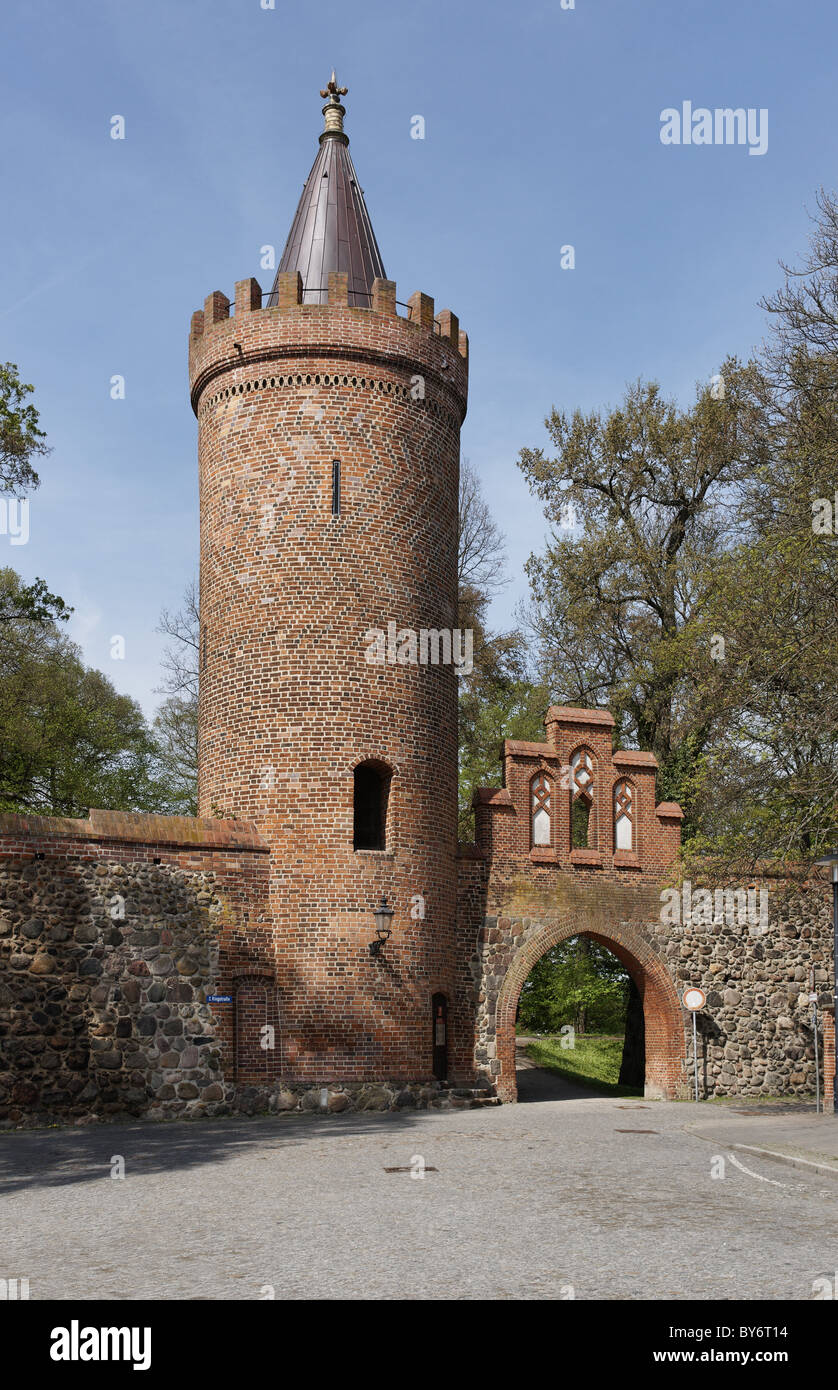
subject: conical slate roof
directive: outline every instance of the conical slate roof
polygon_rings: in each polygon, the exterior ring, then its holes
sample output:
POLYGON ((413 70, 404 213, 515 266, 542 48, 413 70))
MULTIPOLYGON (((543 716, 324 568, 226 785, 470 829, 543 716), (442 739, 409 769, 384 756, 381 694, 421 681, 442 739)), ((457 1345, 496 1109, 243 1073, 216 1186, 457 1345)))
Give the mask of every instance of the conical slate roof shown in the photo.
MULTIPOLYGON (((370 219, 348 148, 349 141, 343 130, 344 109, 339 100, 348 90, 338 87, 334 72, 326 90, 320 93, 329 100, 324 108, 325 128, 320 137, 320 147, 303 190, 279 267, 279 272, 300 271, 304 288, 303 303, 326 303, 329 271, 348 273, 349 305, 370 308, 372 284, 376 277, 387 278, 370 219)), ((274 306, 278 301, 276 280, 268 302, 274 306)))

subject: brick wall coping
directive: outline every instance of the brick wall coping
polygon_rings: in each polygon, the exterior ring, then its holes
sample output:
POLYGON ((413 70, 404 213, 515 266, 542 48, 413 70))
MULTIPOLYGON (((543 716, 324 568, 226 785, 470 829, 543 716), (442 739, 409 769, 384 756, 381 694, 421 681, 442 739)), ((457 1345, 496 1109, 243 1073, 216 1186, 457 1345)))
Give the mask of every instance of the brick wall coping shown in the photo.
POLYGON ((552 744, 505 739, 503 745, 503 755, 513 755, 549 758, 555 760, 559 757, 552 744))
POLYGON ((635 750, 618 750, 612 753, 612 761, 616 764, 657 768, 659 765, 655 755, 650 752, 635 750))
POLYGON ((504 788, 490 788, 482 787, 475 790, 472 800, 472 806, 483 805, 493 805, 512 806, 512 800, 510 792, 504 788))
POLYGON ((7 813, 0 813, 0 837, 9 838, 65 837, 83 841, 89 840, 215 848, 246 849, 267 853, 269 849, 252 822, 207 819, 91 809, 87 819, 66 818, 7 813))
POLYGON ((656 808, 656 814, 660 817, 683 820, 684 814, 679 804, 672 802, 660 802, 656 808))
POLYGON ((559 721, 557 722, 591 725, 606 725, 612 728, 615 724, 615 720, 608 710, 602 709, 586 709, 574 707, 558 707, 552 706, 548 709, 545 719, 545 723, 559 721))
POLYGON ((473 842, 459 842, 457 849, 457 858, 465 860, 485 860, 486 856, 484 852, 473 842))

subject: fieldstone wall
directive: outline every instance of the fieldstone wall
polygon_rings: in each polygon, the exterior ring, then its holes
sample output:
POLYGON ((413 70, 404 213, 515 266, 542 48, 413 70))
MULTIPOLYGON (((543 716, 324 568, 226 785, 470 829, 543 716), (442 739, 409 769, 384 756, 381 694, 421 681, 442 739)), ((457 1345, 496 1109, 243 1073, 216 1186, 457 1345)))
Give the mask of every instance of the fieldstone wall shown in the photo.
MULTIPOLYGON (((768 923, 731 924, 726 921, 692 925, 654 925, 652 934, 680 990, 696 984, 707 994, 706 1008, 697 1016, 700 1083, 709 1095, 812 1095, 815 1089, 815 1053, 809 996, 810 969, 813 973, 821 1032, 823 1009, 833 1006, 832 963, 833 934, 831 886, 822 879, 799 883, 762 879, 759 888, 768 892, 768 923)), ((822 1036, 819 1041, 822 1080, 823 1076, 822 1036)), ((687 1029, 691 1056, 691 1023, 687 1029)))
POLYGON ((764 920, 742 920, 725 908, 711 920, 668 920, 661 899, 662 883, 629 885, 599 876, 532 867, 526 876, 495 861, 488 874, 484 898, 494 911, 478 927, 471 963, 476 1009, 476 1073, 494 1084, 505 1100, 514 1099, 514 1019, 520 989, 533 964, 555 942, 585 932, 613 950, 631 972, 645 1000, 647 1094, 689 1096, 693 1085, 692 1022, 679 1001, 686 986, 698 986, 706 994, 706 1006, 697 1016, 700 1085, 703 1095, 753 1096, 814 1094, 815 1052, 809 995, 810 969, 813 973, 819 1013, 832 1006, 832 914, 830 885, 823 880, 760 879, 754 891, 768 894, 764 920))
POLYGON ((273 1079, 263 1085, 237 1079, 233 1004, 207 1002, 210 995, 226 993, 251 974, 270 979, 273 964, 258 949, 261 921, 258 892, 242 893, 242 885, 256 876, 247 856, 170 852, 173 862, 161 863, 160 845, 145 846, 145 858, 135 859, 136 847, 103 844, 92 858, 90 848, 42 839, 46 849, 0 858, 0 1129, 142 1117, 159 1120, 244 1113, 371 1111, 463 1107, 497 1102, 491 1089, 408 1082, 288 1084, 281 1078, 280 1047, 265 1058, 273 1079), (202 859, 219 867, 201 870, 202 859))
POLYGON ((167 865, 78 862, 66 858, 0 862, 0 1125, 45 1124, 59 1118, 93 1119, 125 1114, 159 1116, 208 1112, 225 1098, 223 1050, 214 1013, 205 1000, 218 977, 219 919, 225 910, 211 873, 189 873, 167 865))
POLYGON ((541 863, 468 854, 461 859, 458 970, 451 1004, 453 1085, 395 1076, 372 1082, 345 1080, 338 1066, 311 1080, 288 1082, 289 1034, 267 893, 269 854, 253 828, 243 823, 114 818, 103 836, 93 822, 33 823, 0 816, 0 1127, 88 1122, 127 1117, 168 1118, 263 1112, 454 1108, 515 1099, 514 1007, 531 965, 556 941, 585 931, 611 948, 633 974, 644 1000, 648 1094, 690 1094, 692 1027, 679 999, 687 984, 702 987, 708 1000, 699 1017, 702 1093, 734 1096, 809 1095, 814 1089, 814 1050, 808 975, 812 968, 821 1011, 831 1005, 831 886, 825 881, 760 880, 768 900, 765 922, 673 920, 663 911, 661 877, 541 863), (276 1050, 255 1055, 250 1034, 262 1021, 235 1010, 238 998, 254 1001, 253 979, 264 985, 265 1017, 278 1017, 276 1050), (210 1003, 212 994, 231 995, 231 1003, 210 1003))
MULTIPOLYGON (((244 1114, 291 1112, 333 1114, 353 1111, 370 1112, 476 1108, 497 1105, 499 1101, 493 1086, 485 1081, 473 1086, 460 1087, 438 1082, 407 1083, 395 1080, 382 1083, 348 1083, 334 1082, 314 1087, 306 1083, 292 1083, 275 1087, 239 1087, 230 1095, 236 1111, 244 1114)), ((227 1113, 219 1108, 213 1113, 227 1113)))

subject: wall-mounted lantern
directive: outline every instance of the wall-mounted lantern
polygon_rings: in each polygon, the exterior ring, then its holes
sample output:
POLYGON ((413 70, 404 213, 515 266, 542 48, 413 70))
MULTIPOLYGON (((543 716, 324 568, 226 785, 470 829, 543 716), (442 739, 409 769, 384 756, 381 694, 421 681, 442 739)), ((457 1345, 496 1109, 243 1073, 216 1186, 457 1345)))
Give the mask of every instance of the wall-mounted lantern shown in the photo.
POLYGON ((386 895, 382 895, 381 903, 373 910, 377 939, 369 944, 369 952, 372 957, 378 957, 384 945, 391 935, 391 921, 395 910, 387 904, 386 895))

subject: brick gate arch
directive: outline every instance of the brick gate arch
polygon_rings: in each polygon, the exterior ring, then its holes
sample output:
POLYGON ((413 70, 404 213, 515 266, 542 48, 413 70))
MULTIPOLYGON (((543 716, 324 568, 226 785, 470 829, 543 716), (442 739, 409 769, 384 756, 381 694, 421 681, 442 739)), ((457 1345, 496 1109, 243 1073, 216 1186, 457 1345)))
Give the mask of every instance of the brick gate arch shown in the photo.
MULTIPOLYGON (((509 964, 496 997, 495 1020, 498 1095, 505 1103, 517 1101, 515 1038, 515 1017, 522 987, 533 966, 552 947, 574 936, 585 935, 611 951, 623 964, 635 982, 643 1003, 646 1048, 645 1095, 651 1098, 675 1098, 683 1089, 683 1077, 686 1058, 684 1015, 673 980, 662 961, 638 932, 622 924, 612 929, 599 923, 593 929, 584 916, 574 915, 557 920, 509 924, 514 943, 509 964)), ((487 990, 487 1002, 491 1001, 491 992, 487 990)))

